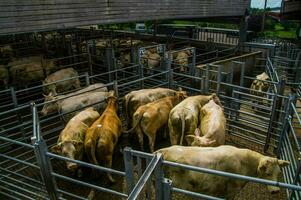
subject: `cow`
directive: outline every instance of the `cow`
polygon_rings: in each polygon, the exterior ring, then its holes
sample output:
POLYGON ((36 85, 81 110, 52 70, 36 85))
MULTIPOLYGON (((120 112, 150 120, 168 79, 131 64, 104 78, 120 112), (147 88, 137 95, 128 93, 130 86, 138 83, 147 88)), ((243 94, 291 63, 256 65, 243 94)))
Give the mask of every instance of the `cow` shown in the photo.
POLYGON ((126 51, 121 51, 118 59, 117 60, 117 68, 129 67, 131 62, 131 56, 130 52, 126 51))
POLYGON ((77 89, 80 88, 80 81, 78 77, 78 73, 75 69, 71 68, 65 68, 67 69, 62 69, 51 74, 47 76, 45 80, 43 82, 44 88, 44 92, 48 93, 47 94, 51 92, 54 93, 59 93, 66 92, 73 89, 77 89), (61 81, 59 80, 63 80, 64 79, 69 79, 67 80, 65 81, 61 81), (49 83, 55 82, 57 83, 55 83, 51 84, 49 83), (75 78, 71 79, 70 78, 74 77, 75 78), (56 81, 60 81, 61 82, 58 82, 56 81))
MULTIPOLYGON (((256 76, 256 78, 252 83, 250 87, 250 94, 260 97, 268 98, 268 95, 265 93, 269 91, 268 90, 270 86, 270 85, 267 81, 269 80, 269 76, 264 72, 256 76)), ((252 102, 260 105, 262 105, 266 102, 262 99, 258 99, 258 100, 252 102)), ((255 108, 253 107, 252 107, 253 109, 255 108)))
POLYGON ((1 46, 0 49, 0 65, 3 64, 3 65, 7 65, 13 58, 14 53, 12 47, 9 45, 4 45, 6 46, 1 46))
POLYGON ((154 152, 154 147, 157 131, 168 123, 168 119, 171 109, 187 97, 186 91, 178 91, 175 96, 168 96, 150 103, 140 106, 134 114, 133 119, 133 127, 128 131, 124 131, 127 133, 131 132, 135 129, 142 150, 144 149, 143 138, 144 134, 148 137, 150 150, 152 152, 154 152))
POLYGON ((39 81, 45 78, 45 76, 49 75, 54 68, 54 62, 51 60, 47 60, 43 58, 40 56, 32 56, 34 57, 23 58, 17 59, 9 63, 8 64, 9 72, 13 83, 16 84, 28 84, 32 82, 39 81))
POLYGON ((133 91, 125 95, 124 99, 125 109, 126 116, 128 125, 132 122, 132 119, 133 115, 138 108, 140 106, 154 101, 164 97, 170 96, 174 96, 176 93, 176 91, 171 89, 165 88, 156 88, 152 89, 143 89, 135 91, 133 91))
POLYGON ((6 87, 7 87, 9 79, 9 73, 7 67, 3 65, 0 65, 0 82, 6 87))
POLYGON ((188 68, 189 61, 189 57, 192 55, 190 50, 185 50, 187 51, 181 51, 175 54, 177 55, 174 55, 174 64, 175 64, 178 69, 179 67, 180 72, 186 72, 188 68))
POLYGON ((61 117, 66 123, 77 113, 73 111, 83 108, 91 104, 97 111, 101 113, 104 109, 106 105, 103 101, 108 95, 107 88, 103 86, 100 82, 99 84, 95 84, 81 90, 65 95, 57 95, 55 96, 51 93, 45 96, 45 103, 40 113, 43 116, 54 112, 58 112, 62 114, 67 113, 61 117), (52 101, 48 103, 48 101, 52 101))
POLYGON ((147 73, 150 74, 153 72, 152 70, 160 66, 161 58, 161 57, 155 50, 151 49, 147 50, 146 50, 141 59, 141 63, 144 65, 147 70, 147 73))
POLYGON ((220 100, 219 100, 218 96, 214 93, 210 95, 200 95, 189 97, 184 100, 173 108, 170 113, 169 116, 168 124, 170 139, 171 144, 174 145, 178 144, 182 145, 183 144, 183 140, 185 135, 193 135, 196 128, 198 127, 199 123, 199 114, 200 108, 210 101, 212 99, 218 104, 221 106, 220 100))
MULTIPOLYGON (((71 119, 60 133, 57 144, 51 147, 51 151, 57 154, 65 156, 72 159, 78 160, 82 160, 84 153, 84 140, 87 129, 92 125, 93 122, 99 118, 100 114, 91 107, 90 107, 80 112, 71 119)), ((75 173, 79 167, 76 163, 70 162, 66 162, 67 169, 75 173)))
MULTIPOLYGON (((175 145, 170 147, 161 149, 154 153, 161 153, 164 160, 209 169, 228 172, 248 176, 261 178, 276 181, 278 181, 278 175, 281 173, 280 168, 289 165, 289 161, 282 160, 264 155, 248 149, 242 149, 231 146, 225 145, 217 147, 188 147, 175 145)), ((247 182, 241 180, 204 173, 201 173, 174 167, 166 167, 165 171, 168 178, 172 180, 173 186, 183 189, 227 199, 233 199, 245 185, 247 182)), ((268 190, 272 193, 277 192, 281 189, 274 186, 268 186, 268 190)))
POLYGON ((200 130, 199 128, 195 129, 195 135, 187 135, 185 138, 188 144, 188 145, 195 146, 210 147, 214 147, 222 145, 224 145, 225 141, 226 120, 222 107, 214 102, 215 101, 211 100, 201 108, 200 113, 200 130))
POLYGON ((261 96, 261 97, 265 95, 265 94, 261 92, 267 92, 269 87, 269 83, 267 82, 265 82, 269 80, 269 76, 264 72, 256 76, 256 78, 252 83, 250 89, 251 89, 250 93, 257 96, 261 96))
MULTIPOLYGON (((121 134, 122 124, 117 114, 118 106, 118 100, 112 93, 108 96, 107 100, 107 106, 105 110, 102 114, 92 125, 87 131, 85 139, 84 146, 87 157, 90 162, 96 165, 102 164, 106 167, 112 168, 112 160, 114 149, 118 141, 118 139, 121 134)), ((108 178, 111 183, 114 183, 115 181, 111 175, 112 174, 107 174, 108 178)))

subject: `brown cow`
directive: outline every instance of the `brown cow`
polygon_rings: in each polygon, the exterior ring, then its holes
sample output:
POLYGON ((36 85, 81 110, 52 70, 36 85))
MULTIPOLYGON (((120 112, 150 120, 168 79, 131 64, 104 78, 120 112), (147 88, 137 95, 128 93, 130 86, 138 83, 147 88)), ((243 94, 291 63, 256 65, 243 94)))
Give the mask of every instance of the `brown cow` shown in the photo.
POLYGON ((192 146, 213 147, 224 145, 225 141, 226 118, 225 117, 222 108, 212 100, 210 100, 209 103, 205 104, 201 109, 200 114, 200 129, 196 129, 195 132, 195 136, 193 135, 187 135, 185 138, 188 144, 192 146))
POLYGON ((171 144, 174 145, 178 144, 182 145, 183 140, 185 135, 193 135, 196 128, 198 127, 199 123, 199 118, 200 108, 210 101, 212 98, 218 105, 222 106, 218 97, 215 93, 214 94, 208 95, 202 95, 192 96, 187 98, 173 108, 170 113, 169 117, 168 124, 170 139, 171 144))
MULTIPOLYGON (((84 145, 86 154, 90 162, 97 165, 102 164, 106 167, 111 168, 112 164, 112 159, 114 148, 118 141, 118 139, 121 133, 122 125, 120 120, 117 114, 118 105, 118 101, 116 97, 111 94, 107 99, 107 107, 103 113, 93 124, 87 131, 84 145)), ((115 182, 115 181, 110 174, 108 174, 109 182, 115 182)))
POLYGON ((187 96, 185 91, 179 91, 175 96, 171 96, 163 98, 139 107, 134 114, 133 121, 133 128, 127 132, 132 132, 135 128, 142 150, 143 148, 143 133, 147 135, 149 140, 150 151, 154 153, 154 145, 156 137, 156 134, 160 127, 162 127, 167 124, 168 120, 169 114, 172 108, 186 98, 187 96))
POLYGON ((176 91, 171 89, 165 88, 156 88, 152 89, 144 89, 136 91, 133 91, 124 96, 125 108, 125 110, 128 124, 130 124, 132 120, 133 115, 138 108, 139 107, 146 104, 162 98, 165 97, 170 96, 174 96, 176 93, 176 91))

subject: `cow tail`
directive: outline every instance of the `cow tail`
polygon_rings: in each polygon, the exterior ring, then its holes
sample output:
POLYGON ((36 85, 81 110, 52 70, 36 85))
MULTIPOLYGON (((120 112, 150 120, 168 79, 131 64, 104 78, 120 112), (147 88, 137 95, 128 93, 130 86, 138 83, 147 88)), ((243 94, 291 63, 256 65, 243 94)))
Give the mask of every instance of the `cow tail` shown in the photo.
POLYGON ((137 120, 135 120, 135 124, 133 126, 130 130, 123 130, 123 133, 131 133, 137 126, 140 122, 143 116, 144 112, 142 111, 141 110, 138 116, 137 120))
POLYGON ((96 151, 96 141, 92 139, 91 139, 85 144, 85 148, 86 154, 87 154, 90 161, 91 162, 93 162, 93 164, 98 165, 98 162, 95 155, 96 151))
POLYGON ((183 114, 182 113, 180 117, 181 121, 181 128, 182 126, 181 132, 180 145, 184 144, 183 143, 184 136, 185 130, 185 119, 183 114))

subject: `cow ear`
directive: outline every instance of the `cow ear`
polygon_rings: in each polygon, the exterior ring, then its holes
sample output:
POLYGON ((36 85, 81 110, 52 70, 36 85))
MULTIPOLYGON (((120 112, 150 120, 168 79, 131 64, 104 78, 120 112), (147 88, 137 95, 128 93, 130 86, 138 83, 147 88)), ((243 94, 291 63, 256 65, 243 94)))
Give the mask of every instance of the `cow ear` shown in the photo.
POLYGON ((185 139, 189 147, 190 146, 191 146, 195 138, 195 136, 193 135, 188 135, 184 137, 186 138, 185 139))
POLYGON ((50 149, 52 153, 59 154, 61 154, 62 150, 61 146, 62 146, 60 142, 59 144, 57 144, 51 147, 51 149, 50 149))
POLYGON ((278 160, 278 164, 280 167, 284 167, 290 164, 290 162, 285 160, 278 160))

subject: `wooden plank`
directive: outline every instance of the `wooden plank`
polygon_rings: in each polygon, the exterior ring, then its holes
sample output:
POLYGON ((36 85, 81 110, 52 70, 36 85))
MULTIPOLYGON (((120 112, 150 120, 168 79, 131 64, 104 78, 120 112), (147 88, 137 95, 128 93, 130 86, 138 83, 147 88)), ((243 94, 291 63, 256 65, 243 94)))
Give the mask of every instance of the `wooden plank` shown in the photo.
POLYGON ((129 0, 125 1, 119 0, 0 0, 0 34, 7 34, 66 28, 71 28, 79 26, 108 23, 131 22, 138 21, 162 19, 173 19, 215 17, 223 16, 227 17, 232 16, 239 16, 243 15, 245 10, 250 4, 250 0, 163 0, 129 0))

